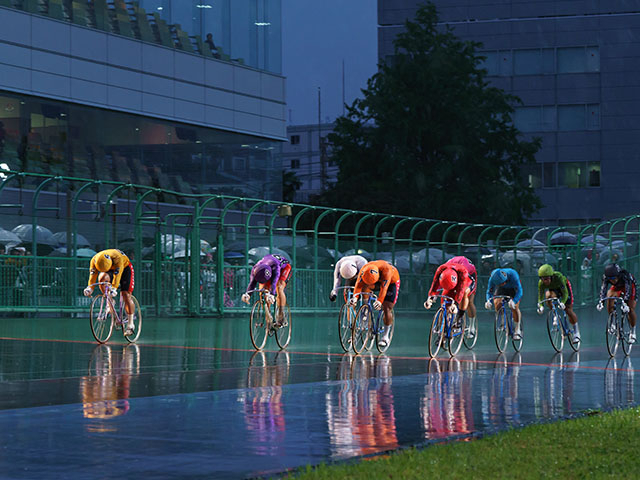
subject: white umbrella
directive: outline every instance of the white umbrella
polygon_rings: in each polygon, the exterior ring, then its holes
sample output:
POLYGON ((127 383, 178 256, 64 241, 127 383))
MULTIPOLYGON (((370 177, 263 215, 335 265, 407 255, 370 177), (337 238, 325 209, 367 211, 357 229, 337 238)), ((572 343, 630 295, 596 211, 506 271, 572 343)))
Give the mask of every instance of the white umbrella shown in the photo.
MULTIPOLYGON (((36 242, 39 244, 49 245, 54 247, 58 245, 58 242, 51 231, 45 227, 37 225, 36 228, 36 242)), ((33 228, 32 224, 23 224, 15 227, 12 231, 15 234, 25 243, 32 243, 32 236, 33 228)))
POLYGON ((542 249, 547 247, 548 246, 544 243, 538 240, 534 239, 528 239, 526 240, 522 240, 515 245, 519 248, 526 249, 542 249))
MULTIPOLYGON (((76 257, 83 258, 92 258, 97 252, 90 248, 79 248, 76 253, 76 257)), ((49 256, 56 257, 67 257, 67 247, 58 247, 49 254, 49 256)))
MULTIPOLYGON (((581 242, 582 244, 589 243, 593 243, 594 241, 594 236, 592 235, 588 235, 581 238, 581 242)), ((606 243, 608 239, 601 235, 597 235, 596 234, 595 239, 597 243, 606 243)))
MULTIPOLYGON (((186 250, 181 250, 179 251, 178 251, 173 254, 173 258, 185 258, 186 255, 187 257, 187 253, 186 250)), ((206 253, 201 251, 199 253, 201 257, 204 256, 206 256, 206 253)))
POLYGON ((14 233, 10 231, 0 228, 0 244, 6 245, 9 244, 17 245, 17 244, 21 243, 21 239, 14 233))
POLYGON ((173 254, 181 250, 186 250, 186 239, 180 235, 168 234, 162 234, 160 240, 161 244, 163 247, 163 252, 167 254, 173 254))
MULTIPOLYGON (((59 245, 67 245, 72 242, 67 242, 67 232, 57 232, 52 235, 58 242, 59 245)), ((76 234, 77 246, 86 246, 88 247, 92 245, 84 236, 80 234, 76 234)))

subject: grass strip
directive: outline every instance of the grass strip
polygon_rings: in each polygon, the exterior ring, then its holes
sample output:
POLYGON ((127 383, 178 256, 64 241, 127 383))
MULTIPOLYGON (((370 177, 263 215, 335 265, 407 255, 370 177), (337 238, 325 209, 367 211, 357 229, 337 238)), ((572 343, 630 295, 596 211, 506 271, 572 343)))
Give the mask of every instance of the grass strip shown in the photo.
POLYGON ((640 407, 599 413, 570 420, 544 424, 539 424, 511 430, 467 442, 459 442, 432 445, 426 448, 411 448, 390 454, 350 463, 323 465, 311 467, 290 473, 289 478, 302 479, 408 479, 443 478, 462 479, 495 478, 524 479, 555 478, 573 479, 594 478, 640 478, 640 454, 637 449, 640 438, 640 407))

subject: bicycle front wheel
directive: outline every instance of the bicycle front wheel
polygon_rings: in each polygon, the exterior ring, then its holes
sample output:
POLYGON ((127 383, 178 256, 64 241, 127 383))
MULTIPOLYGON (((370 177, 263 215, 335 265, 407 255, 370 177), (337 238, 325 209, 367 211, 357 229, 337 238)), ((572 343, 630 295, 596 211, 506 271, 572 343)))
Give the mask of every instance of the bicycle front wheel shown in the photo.
POLYGON ((90 324, 92 333, 95 339, 100 343, 106 343, 109 339, 112 333, 114 324, 113 317, 113 301, 105 295, 95 296, 92 302, 90 312, 90 324))
POLYGON ((429 334, 429 345, 428 345, 430 357, 435 358, 440 350, 442 344, 444 333, 445 313, 443 308, 440 308, 434 316, 429 334))
POLYGON ((373 336, 373 331, 372 327, 373 321, 373 317, 371 309, 368 304, 364 304, 359 309, 357 313, 355 323, 352 332, 352 347, 355 353, 358 354, 364 350, 370 343, 373 336))
POLYGON ((581 340, 576 342, 574 337, 575 329, 575 325, 571 324, 568 320, 565 313, 565 325, 567 325, 567 338, 570 345, 574 352, 578 352, 581 344, 581 340))
POLYGON ((268 313, 266 303, 259 299, 254 304, 250 316, 250 336, 252 344, 256 350, 262 350, 265 346, 270 326, 267 315, 268 313))
MULTIPOLYGON (((141 333, 142 321, 142 314, 141 309, 139 303, 135 297, 131 294, 131 299, 134 305, 133 329, 131 335, 125 335, 126 340, 130 343, 136 342, 139 337, 141 333)), ((128 329, 130 329, 132 325, 128 325, 128 329)))
POLYGON ((619 337, 617 317, 615 310, 609 314, 605 332, 607 347, 609 354, 611 357, 615 356, 618 346, 619 341, 619 337))
POLYGON ((345 352, 349 352, 351 349, 351 339, 353 326, 355 319, 355 310, 348 302, 342 305, 340 310, 338 322, 340 344, 345 352))
POLYGON ((557 352, 561 352, 563 348, 564 336, 563 331, 563 327, 561 324, 562 320, 558 314, 554 309, 550 309, 547 315, 547 330, 549 338, 553 348, 557 352))
POLYGON ((478 331, 478 325, 477 316, 474 318, 469 318, 465 312, 465 325, 463 341, 466 348, 469 349, 473 349, 477 341, 478 331))
MULTIPOLYGON (((513 347, 516 352, 520 352, 520 351, 522 347, 524 336, 524 328, 522 314, 519 323, 518 321, 520 328, 520 338, 515 340, 512 336, 512 343, 513 347)), ((515 323, 512 316, 510 320, 514 323, 515 323)), ((512 331, 515 331, 515 327, 514 325, 514 330, 512 331)))
POLYGON ((506 313, 504 307, 501 307, 495 316, 494 327, 494 333, 495 343, 498 350, 501 354, 505 351, 508 339, 508 329, 506 313))
POLYGON ((623 313, 621 320, 621 329, 620 327, 621 333, 622 347, 624 352, 627 357, 632 350, 633 344, 629 342, 629 336, 631 331, 631 327, 629 321, 627 313, 623 313))
POLYGON ((391 343, 393 336, 395 324, 395 319, 394 322, 390 326, 384 325, 384 330, 381 332, 376 334, 376 344, 377 348, 380 353, 384 353, 389 347, 391 343), (389 329, 389 337, 387 344, 384 346, 380 346, 379 341, 381 339, 382 335, 386 329, 389 329))
POLYGON ((463 342, 465 327, 465 314, 459 320, 455 320, 456 315, 452 315, 454 318, 453 322, 453 326, 451 330, 451 337, 448 343, 448 349, 451 357, 455 356, 459 351, 463 342))
POLYGON ((278 326, 275 333, 276 341, 279 347, 282 349, 286 348, 290 342, 291 338, 292 320, 289 305, 282 306, 284 307, 276 306, 276 321, 278 326))

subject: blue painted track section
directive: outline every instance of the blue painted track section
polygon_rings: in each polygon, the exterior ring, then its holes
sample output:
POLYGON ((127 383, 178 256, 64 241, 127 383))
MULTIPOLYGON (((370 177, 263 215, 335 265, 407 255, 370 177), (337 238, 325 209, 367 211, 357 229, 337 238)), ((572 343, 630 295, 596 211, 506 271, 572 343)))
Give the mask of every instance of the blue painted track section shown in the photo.
POLYGON ((1 319, 0 360, 0 470, 2 478, 241 478, 273 475, 301 466, 374 455, 412 445, 484 435, 515 426, 566 418, 586 411, 635 406, 640 349, 610 359, 604 343, 604 326, 595 312, 579 312, 584 342, 580 352, 555 353, 550 346, 543 317, 527 316, 523 351, 497 354, 493 341, 491 316, 481 317, 479 342, 472 352, 464 348, 454 359, 441 352, 438 359, 429 359, 427 352, 428 316, 399 317, 394 340, 387 353, 344 354, 336 334, 337 319, 297 315, 292 343, 286 351, 278 351, 270 338, 265 352, 255 352, 250 345, 247 320, 242 316, 224 319, 147 319, 139 345, 128 345, 117 338, 106 346, 93 343, 85 318, 1 319))

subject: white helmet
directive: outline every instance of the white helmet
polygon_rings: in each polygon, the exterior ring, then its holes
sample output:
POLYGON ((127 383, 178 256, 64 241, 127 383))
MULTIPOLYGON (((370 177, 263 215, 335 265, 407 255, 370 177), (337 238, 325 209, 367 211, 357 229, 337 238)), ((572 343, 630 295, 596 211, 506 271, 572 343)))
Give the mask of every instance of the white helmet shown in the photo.
POLYGON ((351 262, 344 262, 340 267, 339 271, 341 276, 345 279, 350 280, 354 278, 358 273, 358 269, 355 263, 351 262))

